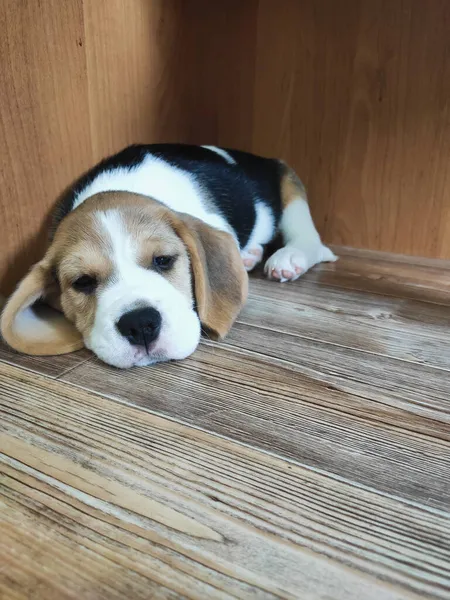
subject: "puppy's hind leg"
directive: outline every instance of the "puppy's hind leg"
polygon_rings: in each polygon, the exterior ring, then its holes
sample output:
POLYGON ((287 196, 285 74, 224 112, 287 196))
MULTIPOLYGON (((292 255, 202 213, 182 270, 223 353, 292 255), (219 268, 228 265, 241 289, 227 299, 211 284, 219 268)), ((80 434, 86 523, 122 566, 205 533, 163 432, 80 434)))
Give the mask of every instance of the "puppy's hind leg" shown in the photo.
POLYGON ((295 280, 312 267, 321 262, 332 262, 338 260, 330 249, 323 245, 313 222, 309 208, 305 189, 302 183, 293 170, 283 164, 284 172, 282 177, 281 192, 283 210, 279 226, 285 246, 275 252, 267 261, 265 265, 265 272, 268 278, 282 282, 295 280))

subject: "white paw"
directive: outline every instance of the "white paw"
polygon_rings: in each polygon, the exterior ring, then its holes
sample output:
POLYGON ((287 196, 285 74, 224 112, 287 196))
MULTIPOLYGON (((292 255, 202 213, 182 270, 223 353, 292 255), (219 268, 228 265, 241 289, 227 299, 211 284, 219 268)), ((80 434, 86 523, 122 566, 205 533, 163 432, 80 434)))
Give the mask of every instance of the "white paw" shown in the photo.
POLYGON ((247 271, 251 271, 261 260, 263 255, 263 247, 259 243, 247 249, 247 247, 241 251, 241 257, 243 261, 244 266, 247 271))
POLYGON ((310 247, 303 250, 291 246, 287 246, 278 250, 267 260, 264 270, 268 278, 283 282, 295 280, 315 265, 321 262, 333 262, 338 259, 327 247, 321 245, 310 247))

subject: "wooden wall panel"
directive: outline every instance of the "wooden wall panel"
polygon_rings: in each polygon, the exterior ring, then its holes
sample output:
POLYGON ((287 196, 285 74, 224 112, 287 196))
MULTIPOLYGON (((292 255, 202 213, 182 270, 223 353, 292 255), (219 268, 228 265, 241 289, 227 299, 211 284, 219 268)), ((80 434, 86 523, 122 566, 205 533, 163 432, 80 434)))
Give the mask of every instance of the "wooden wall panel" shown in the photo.
POLYGON ((240 147, 267 155, 283 157, 295 167, 308 185, 313 212, 319 228, 328 242, 372 249, 434 257, 450 257, 450 2, 445 0, 260 0, 256 3, 230 0, 218 3, 197 0, 185 27, 196 31, 196 53, 201 56, 213 50, 218 59, 199 62, 196 79, 202 82, 202 105, 208 107, 208 118, 215 143, 240 147), (233 27, 223 27, 228 21, 233 27))
POLYGON ((83 48, 84 38, 82 0, 71 0, 62 6, 60 0, 30 1, 2 0, 0 4, 0 216, 1 247, 0 278, 2 290, 7 292, 28 267, 41 256, 46 242, 46 217, 57 196, 76 174, 87 168, 92 162, 88 107, 86 62, 83 48))
POLYGON ((0 5, 0 206, 1 232, 0 289, 7 293, 28 266, 42 254, 45 236, 45 219, 59 192, 94 161, 131 142, 174 140, 227 145, 285 158, 295 167, 308 185, 314 217, 327 242, 425 256, 450 258, 450 2, 446 0, 225 0, 66 0, 3 0, 0 5))
POLYGON ((178 38, 179 58, 177 65, 176 78, 182 78, 183 100, 183 109, 187 125, 186 137, 191 143, 214 144, 219 140, 222 145, 229 145, 239 148, 251 147, 253 132, 254 89, 254 77, 256 54, 257 12, 258 0, 226 0, 220 3, 203 0, 195 0, 182 3, 180 38, 178 38))
POLYGON ((96 161, 128 144, 140 142, 175 140, 184 137, 183 129, 184 123, 182 111, 180 107, 182 100, 175 73, 179 70, 176 62, 178 55, 177 37, 180 25, 179 16, 180 2, 171 0, 85 0, 84 7, 90 114, 93 149, 96 161))
POLYGON ((180 30, 181 2, 177 0, 37 0, 1 0, 0 9, 0 206, 1 247, 0 268, 0 290, 8 294, 30 265, 42 256, 47 240, 47 217, 58 196, 75 178, 101 158, 132 142, 184 140, 189 121, 183 113, 183 91, 180 87, 185 79, 178 77, 182 55, 177 41, 180 30))

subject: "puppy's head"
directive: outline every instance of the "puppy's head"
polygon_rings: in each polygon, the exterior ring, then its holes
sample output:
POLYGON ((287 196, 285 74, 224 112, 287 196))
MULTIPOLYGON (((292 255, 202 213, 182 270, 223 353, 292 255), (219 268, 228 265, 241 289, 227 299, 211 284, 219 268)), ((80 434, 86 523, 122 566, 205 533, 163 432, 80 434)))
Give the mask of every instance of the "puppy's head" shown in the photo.
POLYGON ((87 346, 104 362, 123 368, 188 357, 199 344, 201 324, 214 336, 223 337, 229 330, 245 300, 247 292, 247 276, 242 264, 237 247, 231 235, 217 230, 192 217, 171 211, 156 201, 126 192, 108 192, 93 196, 65 218, 58 227, 53 241, 43 260, 34 266, 8 301, 1 318, 1 331, 4 338, 14 349, 28 354, 51 355, 67 353, 87 346), (41 299, 54 308, 36 306, 41 299))

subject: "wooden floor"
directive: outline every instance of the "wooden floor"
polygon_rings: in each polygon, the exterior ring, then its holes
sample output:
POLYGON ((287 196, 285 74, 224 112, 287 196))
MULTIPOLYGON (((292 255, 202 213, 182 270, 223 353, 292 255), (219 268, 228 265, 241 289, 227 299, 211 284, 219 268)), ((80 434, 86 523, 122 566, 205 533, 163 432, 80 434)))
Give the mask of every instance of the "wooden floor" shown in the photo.
POLYGON ((252 277, 250 301, 226 342, 218 344, 205 341, 193 357, 183 362, 122 372, 101 364, 86 352, 60 358, 26 358, 0 348, 1 452, 1 599, 42 599, 275 598, 369 600, 450 597, 450 265, 426 261, 414 265, 404 259, 343 250, 337 265, 322 266, 294 284, 276 284, 252 277))

